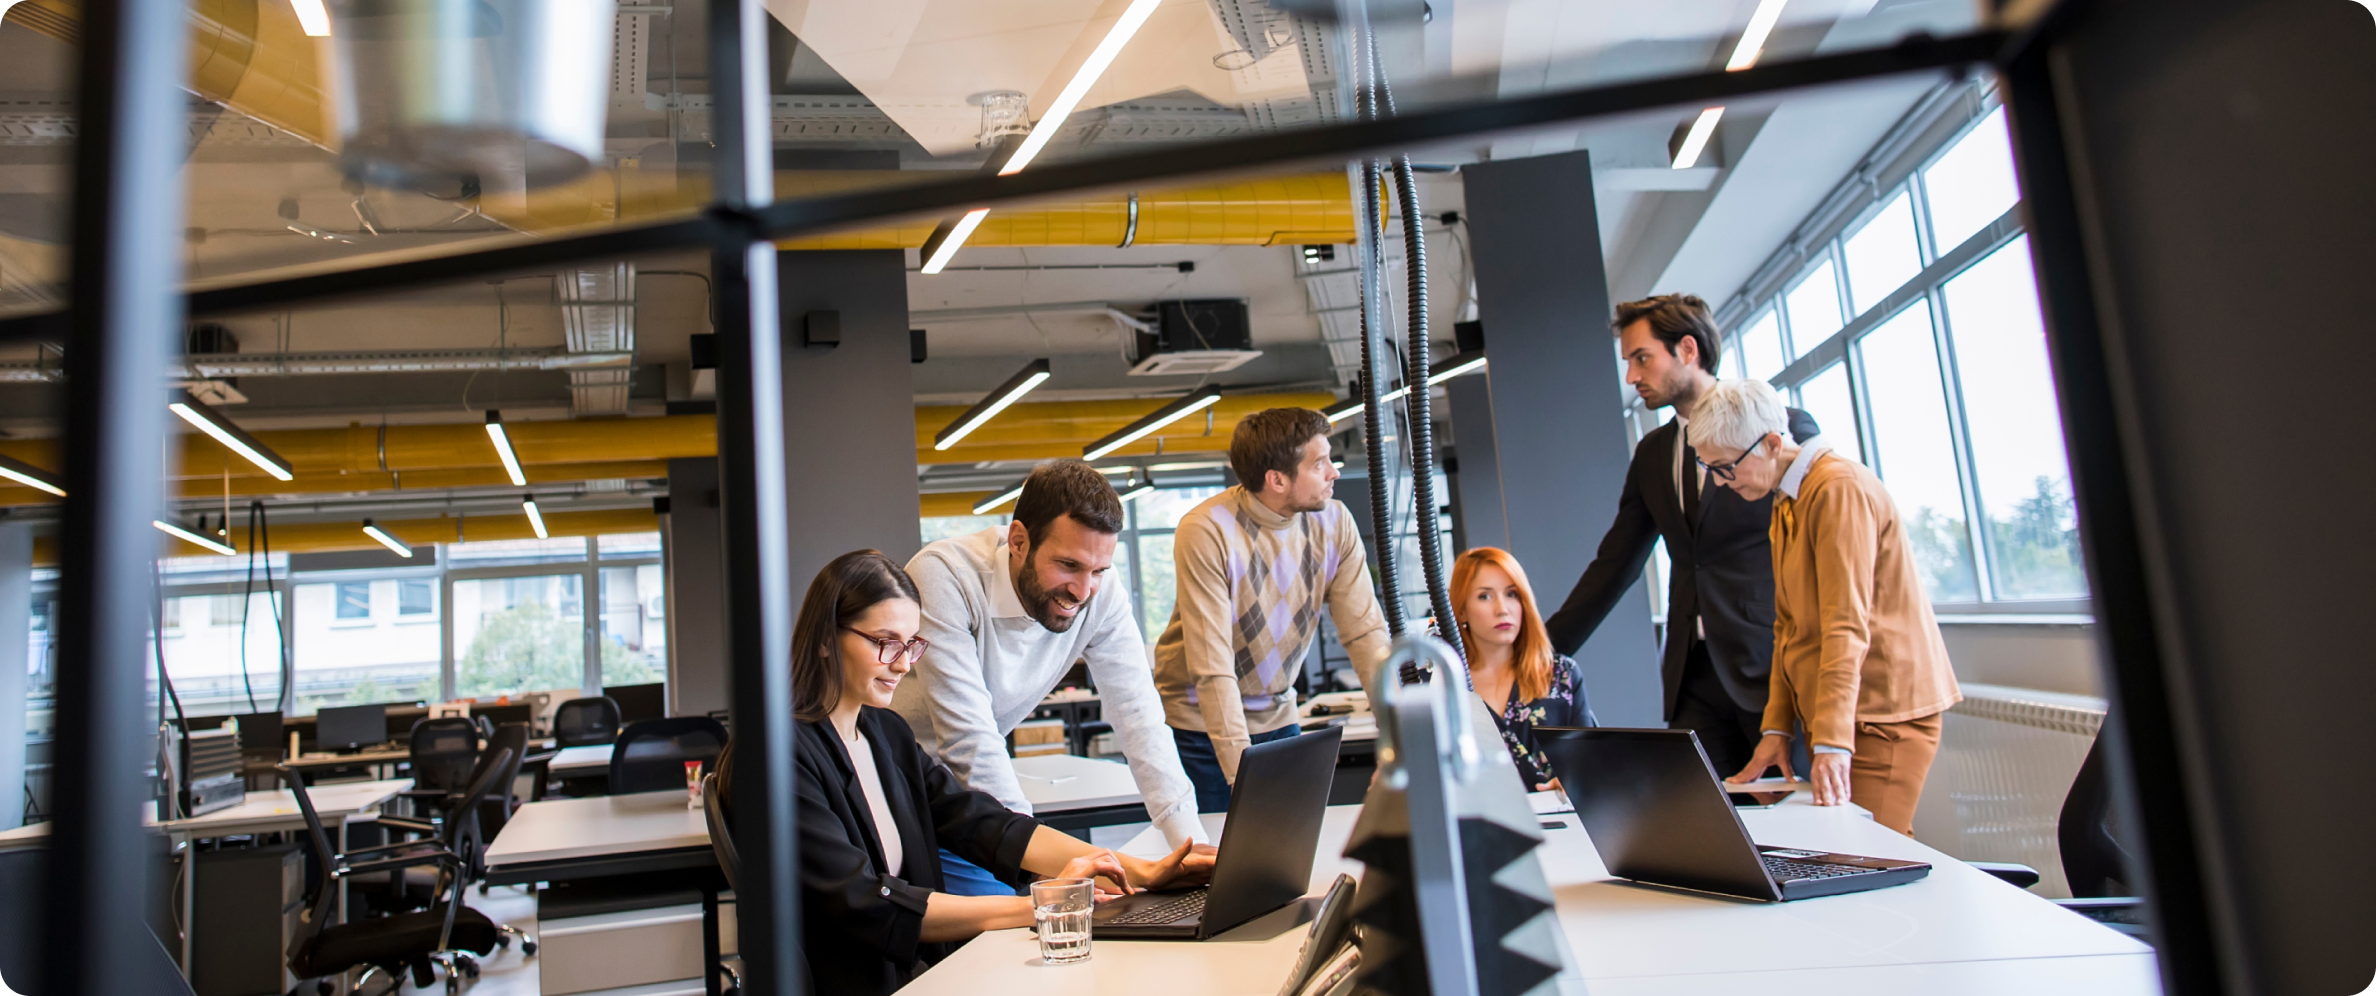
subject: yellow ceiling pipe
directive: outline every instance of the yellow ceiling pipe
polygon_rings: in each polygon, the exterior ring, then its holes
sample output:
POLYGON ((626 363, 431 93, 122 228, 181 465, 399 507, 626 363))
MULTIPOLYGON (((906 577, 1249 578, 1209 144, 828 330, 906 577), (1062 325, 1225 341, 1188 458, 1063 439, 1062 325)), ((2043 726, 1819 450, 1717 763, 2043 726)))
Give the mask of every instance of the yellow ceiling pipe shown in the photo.
MULTIPOLYGON (((315 145, 330 148, 336 145, 333 112, 321 86, 328 39, 306 37, 291 6, 284 0, 191 0, 187 11, 191 27, 191 91, 315 145)), ((8 9, 6 20, 70 45, 79 45, 82 14, 80 0, 25 0, 8 9)))
MULTIPOLYGON (((376 522, 382 528, 410 545, 534 538, 534 531, 523 513, 487 515, 453 516, 376 522)), ((277 524, 271 530, 271 550, 277 554, 386 549, 361 531, 360 518, 353 521, 277 524)), ((587 536, 656 531, 657 517, 647 508, 617 510, 547 512, 544 516, 550 536, 587 536)), ((165 556, 208 556, 216 553, 159 533, 165 556)), ((54 537, 36 537, 34 559, 39 566, 56 563, 54 537)), ((245 544, 245 533, 234 530, 233 546, 245 544)))
POLYGON ((920 496, 920 517, 939 517, 972 515, 973 506, 998 492, 989 491, 925 494, 920 496))
MULTIPOLYGON (((1018 403, 947 451, 933 450, 933 436, 968 409, 956 406, 919 407, 916 416, 917 461, 920 465, 1079 457, 1084 446, 1113 433, 1166 404, 1171 399, 1126 399, 1122 400, 1018 403)), ((1226 451, 1231 434, 1240 418, 1271 407, 1322 408, 1338 400, 1324 391, 1226 395, 1204 411, 1190 415, 1112 454, 1117 456, 1226 451)))

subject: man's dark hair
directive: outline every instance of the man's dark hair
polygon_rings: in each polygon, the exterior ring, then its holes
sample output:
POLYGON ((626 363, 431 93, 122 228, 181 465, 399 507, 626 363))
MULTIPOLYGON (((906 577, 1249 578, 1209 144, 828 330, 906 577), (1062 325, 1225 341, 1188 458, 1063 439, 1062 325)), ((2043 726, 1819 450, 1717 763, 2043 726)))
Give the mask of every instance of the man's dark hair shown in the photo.
POLYGON ((1103 475, 1079 459, 1057 459, 1039 465, 1028 476, 1014 508, 1014 520, 1025 524, 1029 541, 1035 549, 1058 516, 1069 515, 1084 527, 1106 534, 1118 534, 1124 526, 1124 512, 1118 494, 1103 475))
POLYGON ((1249 492, 1260 494, 1266 485, 1268 471, 1277 470, 1292 478, 1297 474, 1302 450, 1313 438, 1327 434, 1331 425, 1321 412, 1303 408, 1272 408, 1255 413, 1239 421, 1233 433, 1229 454, 1231 468, 1249 492))
POLYGON ((1676 354, 1677 343, 1688 337, 1695 341, 1698 348, 1698 364, 1710 374, 1717 373, 1721 347, 1721 339, 1707 303, 1695 294, 1669 294, 1621 303, 1616 308, 1612 328, 1620 332, 1637 321, 1647 320, 1652 334, 1664 344, 1671 356, 1676 354))

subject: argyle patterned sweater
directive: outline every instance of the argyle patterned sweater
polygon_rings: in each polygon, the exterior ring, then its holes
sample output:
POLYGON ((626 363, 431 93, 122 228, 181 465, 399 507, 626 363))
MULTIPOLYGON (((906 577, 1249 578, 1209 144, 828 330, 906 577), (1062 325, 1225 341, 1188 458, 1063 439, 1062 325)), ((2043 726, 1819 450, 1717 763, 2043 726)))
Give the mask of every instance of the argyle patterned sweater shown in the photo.
POLYGON ((1321 511, 1281 516, 1238 487, 1232 487, 1198 505, 1180 520, 1173 545, 1177 590, 1174 614, 1154 649, 1156 682, 1170 726, 1210 736, 1224 772, 1234 781, 1238 760, 1253 733, 1269 732, 1298 720, 1293 683, 1316 631, 1319 612, 1324 602, 1358 674, 1368 675, 1389 653, 1389 640, 1366 565, 1365 554, 1351 511, 1333 499, 1321 511))

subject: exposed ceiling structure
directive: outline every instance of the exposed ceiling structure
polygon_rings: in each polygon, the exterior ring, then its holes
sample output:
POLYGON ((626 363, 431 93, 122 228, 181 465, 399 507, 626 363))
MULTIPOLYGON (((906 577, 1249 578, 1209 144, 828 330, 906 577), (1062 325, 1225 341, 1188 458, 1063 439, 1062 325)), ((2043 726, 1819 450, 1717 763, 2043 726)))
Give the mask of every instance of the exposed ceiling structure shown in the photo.
MULTIPOLYGON (((807 243, 908 247, 911 326, 927 330, 930 358, 913 369, 922 437, 1036 357, 1050 358, 1052 375, 1030 404, 1096 404, 1179 395, 1201 378, 1130 376, 1127 333, 1161 299, 1243 298, 1259 359, 1208 380, 1234 392, 1292 395, 1342 391, 1357 356, 1358 294, 1349 253, 1308 262, 1297 246, 1351 238, 1350 187, 1323 173, 1273 186, 1159 191, 997 212, 943 273, 915 273, 929 219, 807 243), (1162 220, 1278 213, 1224 230, 1162 220), (1147 226, 1122 226, 1142 206, 1147 226)), ((605 159, 587 179, 545 191, 412 191, 356 184, 342 174, 320 68, 328 46, 298 34, 287 0, 254 0, 249 50, 201 39, 191 107, 187 260, 199 285, 690 211, 707 198, 708 111, 701 0, 622 3, 614 40, 605 159)), ((213 384, 225 412, 255 432, 474 424, 492 407, 513 424, 568 420, 598 427, 696 409, 706 383, 693 368, 692 337, 707 331, 707 262, 697 254, 658 254, 287 312, 209 317, 227 338, 195 340, 187 381, 213 384)), ((982 166, 986 103, 1017 93, 1037 120, 1128 4, 1123 0, 769 0, 778 186, 788 196, 982 166)), ((1692 109, 1601 122, 1420 153, 1430 167, 1589 148, 1611 291, 1620 298, 1684 289, 1721 301, 1935 81, 1921 78, 1804 94, 1732 109, 1696 167, 1670 169, 1671 143, 1692 109)), ((1351 95, 1329 26, 1289 18, 1257 0, 1165 0, 1055 135, 1043 162, 1340 121, 1351 95)), ((1701 70, 1721 65, 1758 0, 1431 0, 1432 20, 1385 25, 1382 47, 1404 109, 1701 70)), ((0 25, 0 312, 57 307, 71 176, 73 0, 24 0, 0 25)), ((1969 0, 1786 0, 1766 57, 1885 44, 1916 31, 1947 33, 1973 21, 1969 0)), ((58 352, 28 349, 0 354, 0 450, 56 433, 58 352)), ((334 517, 377 503, 516 503, 499 481, 371 481, 268 492, 334 517)), ((1457 172, 1422 173, 1438 329, 1472 313, 1464 230, 1439 220, 1462 205, 1457 172)), ((543 481, 589 511, 635 507, 651 470, 543 481)), ((978 488, 1037 456, 950 463, 919 457, 929 492, 978 488)))

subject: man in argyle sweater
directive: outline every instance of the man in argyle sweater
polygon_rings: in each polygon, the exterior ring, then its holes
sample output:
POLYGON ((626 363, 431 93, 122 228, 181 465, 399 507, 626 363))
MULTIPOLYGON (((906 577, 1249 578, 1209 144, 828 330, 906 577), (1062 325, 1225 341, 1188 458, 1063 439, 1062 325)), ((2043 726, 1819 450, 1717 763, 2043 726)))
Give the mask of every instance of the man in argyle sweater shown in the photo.
POLYGON ((1301 731, 1293 683, 1315 635, 1319 610, 1325 602, 1358 675, 1366 675, 1388 656, 1389 639, 1366 566, 1364 549, 1351 511, 1331 495, 1338 474, 1331 459, 1327 419, 1310 409, 1280 408, 1258 412, 1237 424, 1230 448, 1230 462, 1241 483, 1202 503, 1181 518, 1173 541, 1177 588, 1174 615, 1154 648, 1156 682, 1183 766, 1196 789, 1199 812, 1226 812, 1240 756, 1250 745, 1297 735, 1301 731))

